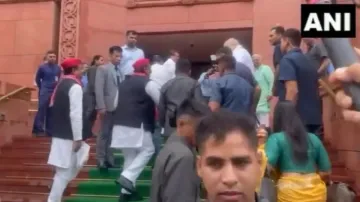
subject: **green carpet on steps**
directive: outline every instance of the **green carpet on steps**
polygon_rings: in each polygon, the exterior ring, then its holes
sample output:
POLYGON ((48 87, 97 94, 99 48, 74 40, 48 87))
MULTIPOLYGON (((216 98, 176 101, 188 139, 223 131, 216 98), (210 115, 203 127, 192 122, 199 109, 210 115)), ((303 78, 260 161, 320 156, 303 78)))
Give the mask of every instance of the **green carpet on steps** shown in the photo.
MULTIPOLYGON (((65 202, 117 202, 120 193, 121 187, 115 184, 114 180, 118 178, 120 174, 122 164, 124 159, 121 153, 116 153, 115 158, 116 168, 112 168, 107 171, 101 171, 94 167, 90 168, 88 173, 89 179, 82 181, 78 183, 76 195, 65 198, 65 202)), ((146 199, 150 196, 151 178, 152 171, 150 166, 153 165, 153 159, 144 170, 139 177, 138 181, 136 183, 136 187, 139 194, 145 199, 141 201, 132 201, 135 202, 148 202, 146 199)))
MULTIPOLYGON (((66 202, 118 202, 118 198, 113 198, 97 197, 91 197, 79 196, 75 196, 66 200, 66 202)), ((148 202, 148 199, 143 199, 145 200, 137 201, 132 201, 135 202, 148 202)))

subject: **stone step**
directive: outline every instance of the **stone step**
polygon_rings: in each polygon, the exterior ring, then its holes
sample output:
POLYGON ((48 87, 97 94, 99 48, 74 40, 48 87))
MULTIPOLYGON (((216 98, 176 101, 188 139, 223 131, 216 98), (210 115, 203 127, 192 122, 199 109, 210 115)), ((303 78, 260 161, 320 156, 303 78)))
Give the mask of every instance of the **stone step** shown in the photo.
MULTIPOLYGON (((19 153, 28 153, 29 151, 37 153, 49 153, 51 147, 50 143, 35 143, 31 144, 27 143, 23 142, 25 143, 19 143, 12 145, 7 145, 5 146, 0 149, 1 153, 14 153, 12 152, 19 153)), ((90 151, 91 153, 95 153, 96 151, 96 144, 94 143, 90 143, 90 151)))
POLYGON ((1 202, 47 202, 48 193, 28 193, 12 191, 11 192, 3 191, 0 190, 0 196, 1 202))
MULTIPOLYGON (((33 193, 49 193, 51 184, 52 184, 52 179, 40 179, 8 178, 3 178, 5 179, 0 179, 0 192, 12 192, 33 193)), ((64 195, 68 195, 73 192, 75 191, 76 186, 76 182, 75 181, 71 182, 70 182, 64 194, 64 195)))
MULTIPOLYGON (((51 139, 52 138, 44 136, 46 137, 18 137, 14 139, 13 145, 21 143, 39 143, 43 144, 47 143, 51 143, 51 139)), ((88 143, 96 143, 96 138, 91 138, 85 141, 88 143)))
MULTIPOLYGON (((14 165, 0 165, 0 178, 30 178, 39 179, 46 178, 52 178, 54 174, 52 167, 47 165, 30 166, 14 165)), ((113 180, 117 178, 121 172, 121 168, 111 168, 106 171, 101 171, 95 167, 89 167, 85 166, 79 173, 77 177, 78 180, 84 179, 88 179, 89 177, 92 179, 96 179, 113 180)), ((151 179, 152 169, 148 165, 144 170, 139 177, 139 180, 147 180, 151 179)))
MULTIPOLYGON (((65 198, 65 202, 118 202, 118 196, 107 196, 87 195, 81 195, 77 194, 65 198)), ((147 198, 142 199, 144 200, 130 201, 133 202, 149 202, 149 199, 147 198)))
MULTIPOLYGON (((112 181, 106 180, 108 181, 83 181, 78 183, 77 190, 76 194, 100 195, 111 195, 118 196, 120 193, 121 187, 117 185, 112 181)), ((147 180, 141 181, 143 180, 138 180, 136 183, 136 187, 137 191, 141 196, 145 197, 149 197, 150 195, 151 180, 147 180)))
MULTIPOLYGON (((26 153, 8 152, 3 152, 1 156, 1 161, 7 164, 11 164, 12 165, 17 164, 28 165, 47 164, 48 156, 48 152, 30 152, 26 153)), ((118 167, 122 165, 124 161, 124 156, 120 153, 114 153, 115 163, 118 167)), ((94 167, 97 163, 96 157, 95 153, 90 153, 89 159, 87 163, 87 165, 94 165, 94 167)))

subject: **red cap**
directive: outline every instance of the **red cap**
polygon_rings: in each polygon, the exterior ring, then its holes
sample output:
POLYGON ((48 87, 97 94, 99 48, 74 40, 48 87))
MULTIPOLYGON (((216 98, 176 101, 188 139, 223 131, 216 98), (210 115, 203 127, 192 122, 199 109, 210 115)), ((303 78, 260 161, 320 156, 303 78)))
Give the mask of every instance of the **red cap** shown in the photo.
POLYGON ((140 70, 141 72, 142 68, 145 68, 143 67, 147 66, 150 64, 150 60, 145 58, 140 58, 142 59, 138 59, 133 65, 133 66, 135 70, 140 70))
POLYGON ((61 65, 63 69, 67 69, 72 67, 76 67, 82 64, 81 60, 77 58, 68 58, 64 60, 61 64, 61 65))

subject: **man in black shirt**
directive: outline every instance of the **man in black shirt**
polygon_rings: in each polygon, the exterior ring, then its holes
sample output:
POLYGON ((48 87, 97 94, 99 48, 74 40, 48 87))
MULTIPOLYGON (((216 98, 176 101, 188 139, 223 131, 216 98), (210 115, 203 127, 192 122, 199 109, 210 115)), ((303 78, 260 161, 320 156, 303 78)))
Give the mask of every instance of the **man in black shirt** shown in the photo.
POLYGON ((277 81, 279 66, 281 58, 282 60, 283 54, 280 48, 280 41, 282 37, 282 36, 285 31, 284 27, 280 26, 274 26, 270 31, 269 37, 269 41, 272 46, 274 46, 273 59, 273 64, 275 75, 275 82, 273 88, 273 95, 276 96, 277 96, 277 81))

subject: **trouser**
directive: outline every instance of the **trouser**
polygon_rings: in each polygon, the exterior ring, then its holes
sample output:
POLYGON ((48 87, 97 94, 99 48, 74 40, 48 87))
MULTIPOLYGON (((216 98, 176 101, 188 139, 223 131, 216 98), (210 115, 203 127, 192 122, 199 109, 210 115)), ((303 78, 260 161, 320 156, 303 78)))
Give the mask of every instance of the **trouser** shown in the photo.
POLYGON ((33 128, 32 132, 36 134, 46 132, 47 135, 51 136, 51 132, 50 121, 51 117, 50 113, 50 109, 49 104, 50 104, 50 100, 52 93, 50 92, 41 92, 39 93, 38 104, 38 110, 35 117, 34 121, 33 128))
MULTIPOLYGON (((123 170, 121 174, 122 176, 126 178, 132 182, 134 186, 136 185, 136 181, 153 155, 154 153, 154 147, 152 139, 152 135, 150 132, 144 131, 143 138, 143 143, 142 147, 138 148, 124 148, 123 147, 122 152, 124 156, 124 161, 123 170)), ((121 191, 122 193, 129 194, 126 190, 122 189, 121 191)))
POLYGON ((93 127, 96 120, 97 115, 97 111, 94 109, 87 109, 85 112, 85 116, 84 118, 86 119, 83 124, 83 140, 85 140, 93 136, 93 127))
POLYGON ((256 115, 260 125, 264 125, 265 127, 269 127, 269 123, 270 119, 269 113, 256 113, 256 115))
POLYGON ((162 128, 160 127, 158 123, 157 122, 156 127, 154 133, 152 137, 153 142, 155 151, 154 153, 154 157, 155 159, 157 155, 161 149, 163 141, 163 139, 161 133, 162 128))
POLYGON ((101 126, 100 133, 97 137, 96 150, 97 161, 107 161, 112 164, 114 164, 113 148, 110 148, 112 135, 113 123, 113 117, 114 113, 112 112, 106 112, 104 115, 103 119, 101 121, 101 126))
POLYGON ((78 174, 81 169, 81 168, 76 167, 76 155, 74 152, 71 158, 71 167, 69 168, 65 168, 55 167, 55 174, 53 179, 53 183, 51 189, 47 202, 61 202, 63 194, 69 182, 75 178, 78 174))

